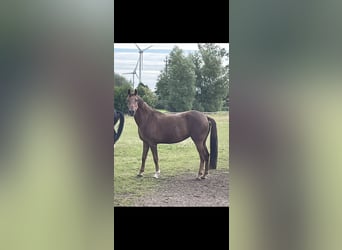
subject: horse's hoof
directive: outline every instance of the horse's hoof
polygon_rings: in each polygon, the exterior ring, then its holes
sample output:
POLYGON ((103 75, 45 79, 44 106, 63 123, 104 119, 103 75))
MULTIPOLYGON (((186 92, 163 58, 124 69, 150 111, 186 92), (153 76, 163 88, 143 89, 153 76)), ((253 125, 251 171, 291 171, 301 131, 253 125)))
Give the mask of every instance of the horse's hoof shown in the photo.
POLYGON ((160 172, 156 172, 153 177, 157 179, 159 178, 160 174, 160 172))
POLYGON ((206 179, 207 177, 207 175, 202 176, 199 178, 203 179, 206 179))
POLYGON ((138 177, 143 177, 143 174, 142 173, 138 173, 137 176, 138 177))
POLYGON ((201 180, 202 178, 203 177, 199 176, 195 179, 197 180, 201 180))

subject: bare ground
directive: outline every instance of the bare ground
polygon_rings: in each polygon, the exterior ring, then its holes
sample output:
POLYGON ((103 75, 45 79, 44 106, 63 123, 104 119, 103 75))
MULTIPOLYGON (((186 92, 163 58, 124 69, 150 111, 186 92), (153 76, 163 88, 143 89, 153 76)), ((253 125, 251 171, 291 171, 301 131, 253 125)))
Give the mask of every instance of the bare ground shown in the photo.
POLYGON ((209 170, 210 173, 207 179, 201 180, 197 180, 194 173, 188 173, 172 177, 162 178, 161 177, 160 184, 157 189, 135 200, 133 206, 155 206, 159 207, 166 206, 168 207, 177 206, 181 207, 188 206, 194 207, 198 206, 203 207, 229 207, 229 174, 228 170, 209 170))

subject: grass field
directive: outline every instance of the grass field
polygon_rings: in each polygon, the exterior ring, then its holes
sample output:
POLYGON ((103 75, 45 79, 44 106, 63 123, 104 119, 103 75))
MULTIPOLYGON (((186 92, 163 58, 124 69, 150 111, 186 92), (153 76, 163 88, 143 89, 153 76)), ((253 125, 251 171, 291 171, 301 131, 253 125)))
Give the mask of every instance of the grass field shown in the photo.
MULTIPOLYGON (((150 149, 147 157, 144 176, 143 178, 137 178, 136 176, 140 168, 142 151, 142 142, 138 135, 138 129, 133 117, 125 116, 125 125, 121 136, 115 145, 114 150, 114 206, 120 205, 121 206, 130 205, 133 199, 142 195, 157 186, 160 180, 152 178, 155 170, 152 154, 150 149)), ((195 146, 191 139, 189 138, 182 142, 174 144, 158 144, 158 152, 161 175, 161 179, 168 178, 182 173, 189 172, 193 173, 196 179, 199 167, 199 156, 195 146)), ((217 169, 229 169, 229 116, 228 112, 213 113, 208 115, 216 120, 218 132, 218 160, 217 169)), ((210 134, 207 140, 208 149, 210 152, 209 140, 210 142, 210 134)))

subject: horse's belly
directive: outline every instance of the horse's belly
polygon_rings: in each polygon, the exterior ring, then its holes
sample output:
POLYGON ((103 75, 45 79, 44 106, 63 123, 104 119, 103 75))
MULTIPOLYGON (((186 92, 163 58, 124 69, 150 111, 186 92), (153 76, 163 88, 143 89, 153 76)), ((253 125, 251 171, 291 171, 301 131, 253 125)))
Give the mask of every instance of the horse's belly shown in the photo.
POLYGON ((166 130, 162 131, 164 132, 156 133, 157 141, 159 138, 159 143, 175 143, 180 142, 186 139, 190 136, 190 131, 188 131, 188 129, 183 126, 177 125, 176 125, 166 130))
POLYGON ((190 137, 188 136, 184 136, 182 137, 177 137, 169 138, 165 138, 159 139, 158 143, 166 143, 164 144, 176 143, 180 142, 190 137))
POLYGON ((181 134, 176 131, 167 131, 163 133, 162 133, 155 131, 153 132, 155 133, 147 133, 149 134, 140 133, 140 138, 144 141, 146 141, 152 143, 163 143, 168 144, 180 142, 190 137, 190 133, 186 132, 181 134))

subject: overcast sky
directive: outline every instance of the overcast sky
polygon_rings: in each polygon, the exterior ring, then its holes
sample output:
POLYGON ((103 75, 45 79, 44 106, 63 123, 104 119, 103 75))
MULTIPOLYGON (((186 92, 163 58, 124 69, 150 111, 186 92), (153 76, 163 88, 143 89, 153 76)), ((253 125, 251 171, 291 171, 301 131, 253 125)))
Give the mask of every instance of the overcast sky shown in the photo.
MULTIPOLYGON (((153 92, 155 89, 156 82, 161 70, 163 70, 165 66, 165 60, 166 56, 170 53, 174 46, 177 46, 182 49, 185 55, 189 55, 188 54, 198 50, 197 43, 175 43, 171 44, 167 43, 138 43, 137 46, 133 43, 126 44, 122 43, 114 43, 114 72, 123 76, 128 80, 133 81, 133 74, 131 74, 134 70, 137 64, 139 57, 139 51, 137 47, 138 45, 141 50, 147 48, 143 53, 143 67, 141 73, 141 82, 148 86, 153 92)), ((216 44, 225 48, 229 51, 229 43, 224 44, 218 43, 216 44)), ((134 80, 135 88, 139 82, 138 78, 139 77, 135 76, 134 80)), ((139 65, 136 69, 136 72, 139 76, 139 65)))

